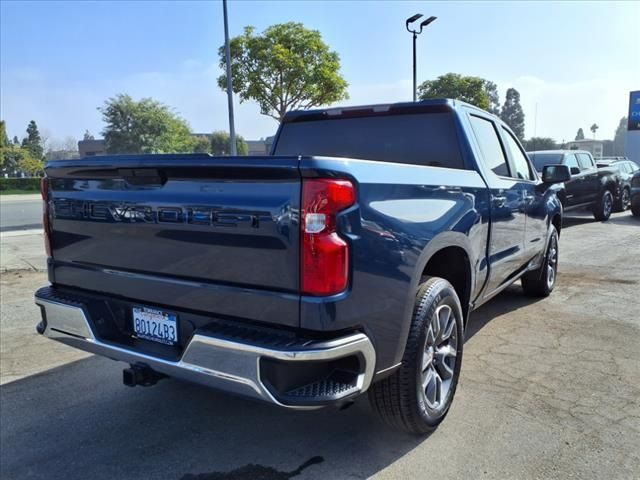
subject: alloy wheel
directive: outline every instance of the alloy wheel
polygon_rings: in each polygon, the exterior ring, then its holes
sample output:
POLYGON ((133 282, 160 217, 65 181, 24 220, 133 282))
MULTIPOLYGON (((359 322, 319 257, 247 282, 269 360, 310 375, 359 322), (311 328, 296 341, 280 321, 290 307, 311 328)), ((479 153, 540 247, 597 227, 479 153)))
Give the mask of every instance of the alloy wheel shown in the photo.
POLYGON ((550 290, 553 287, 556 279, 557 264, 558 258, 558 248, 556 236, 552 236, 549 247, 547 255, 547 285, 550 290))
POLYGON ((453 379, 456 366, 458 341, 456 325, 456 317, 452 308, 445 304, 437 307, 427 331, 425 347, 422 358, 421 390, 427 409, 427 414, 438 415, 447 405, 449 393, 453 385, 453 379))

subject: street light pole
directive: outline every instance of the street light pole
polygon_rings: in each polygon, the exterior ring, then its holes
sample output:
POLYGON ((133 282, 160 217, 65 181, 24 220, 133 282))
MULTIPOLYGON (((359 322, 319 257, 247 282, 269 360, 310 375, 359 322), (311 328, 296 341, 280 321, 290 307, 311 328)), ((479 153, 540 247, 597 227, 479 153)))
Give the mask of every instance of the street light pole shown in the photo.
POLYGON ((233 157, 237 155, 236 137, 234 122, 233 97, 232 86, 231 58, 228 25, 227 0, 223 0, 224 31, 225 37, 226 76, 227 86, 228 107, 229 119, 230 145, 230 152, 233 157))
POLYGON ((406 20, 406 28, 413 36, 413 102, 416 102, 417 98, 417 60, 416 56, 417 42, 417 36, 422 32, 424 28, 437 19, 438 17, 432 16, 420 23, 419 30, 411 30, 408 26, 412 23, 423 17, 423 14, 416 14, 406 20))
POLYGON ((416 49, 417 33, 413 32, 413 102, 416 102, 417 98, 417 70, 416 49))

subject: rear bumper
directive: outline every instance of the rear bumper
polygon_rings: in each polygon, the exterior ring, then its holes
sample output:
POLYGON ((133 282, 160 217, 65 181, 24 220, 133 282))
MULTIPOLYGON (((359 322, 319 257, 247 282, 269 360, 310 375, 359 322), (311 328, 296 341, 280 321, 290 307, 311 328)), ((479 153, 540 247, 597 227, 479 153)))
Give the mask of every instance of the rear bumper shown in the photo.
POLYGON ((36 326, 39 333, 75 348, 134 365, 145 365, 159 373, 289 408, 314 408, 343 401, 358 395, 368 388, 373 378, 376 358, 374 346, 364 333, 353 333, 330 340, 301 340, 288 345, 270 345, 263 341, 251 341, 246 338, 233 338, 225 329, 225 335, 217 335, 210 330, 195 332, 178 360, 172 361, 101 340, 87 309, 82 303, 64 296, 58 297, 52 288, 44 288, 35 293, 35 303, 41 307, 42 321, 36 326), (316 376, 310 380, 308 371, 313 371, 316 376))

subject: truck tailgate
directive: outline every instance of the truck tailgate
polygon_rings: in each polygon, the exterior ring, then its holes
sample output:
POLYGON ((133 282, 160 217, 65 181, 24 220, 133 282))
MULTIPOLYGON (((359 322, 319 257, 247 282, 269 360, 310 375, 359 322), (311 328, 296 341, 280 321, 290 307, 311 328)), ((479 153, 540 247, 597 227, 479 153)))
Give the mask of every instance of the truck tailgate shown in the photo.
POLYGON ((103 292, 154 304, 298 326, 299 240, 298 215, 301 185, 297 157, 212 157, 205 155, 149 155, 142 156, 107 157, 48 163, 46 171, 50 181, 49 194, 53 281, 57 284, 103 292))

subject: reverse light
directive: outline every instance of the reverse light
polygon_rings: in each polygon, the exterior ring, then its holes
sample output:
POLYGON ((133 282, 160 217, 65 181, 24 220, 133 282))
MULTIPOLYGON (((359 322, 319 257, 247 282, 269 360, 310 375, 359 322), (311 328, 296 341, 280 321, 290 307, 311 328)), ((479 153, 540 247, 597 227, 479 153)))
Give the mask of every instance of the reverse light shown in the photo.
POLYGON ((49 217, 49 193, 50 181, 46 176, 41 179, 40 190, 43 201, 43 214, 42 218, 43 222, 44 237, 44 241, 46 253, 48 257, 51 257, 51 242, 50 244, 51 231, 49 217))
POLYGON ((318 296, 332 295, 341 292, 347 287, 349 270, 349 244, 337 234, 336 219, 337 214, 355 204, 355 190, 353 185, 349 180, 326 179, 304 179, 302 189, 302 217, 301 228, 302 232, 301 265, 301 289, 303 294, 318 296))

